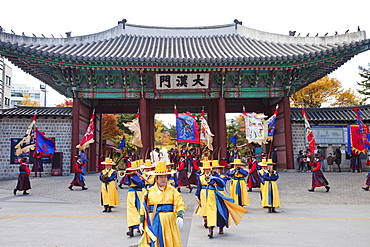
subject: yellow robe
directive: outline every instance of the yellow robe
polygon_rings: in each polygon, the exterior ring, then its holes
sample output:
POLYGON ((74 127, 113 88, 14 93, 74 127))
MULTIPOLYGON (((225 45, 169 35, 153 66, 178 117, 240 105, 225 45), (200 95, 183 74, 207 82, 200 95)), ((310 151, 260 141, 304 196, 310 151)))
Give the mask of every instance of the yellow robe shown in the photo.
MULTIPOLYGON (((239 205, 244 205, 242 206, 250 205, 249 197, 246 184, 245 179, 237 180, 233 178, 231 179, 230 188, 230 197, 235 200, 235 203, 239 205), (239 202, 239 199, 237 194, 236 193, 236 188, 238 183, 240 184, 241 192, 241 202, 239 202)), ((245 177, 241 174, 237 173, 235 173, 234 177, 238 178, 242 178, 245 177)))
MULTIPOLYGON (((217 207, 216 203, 215 190, 202 188, 200 192, 200 206, 197 211, 196 213, 201 216, 206 217, 207 217, 207 223, 208 227, 215 226, 217 225, 217 207)), ((207 181, 205 179, 206 175, 201 175, 199 178, 202 186, 207 186, 207 188, 214 188, 213 186, 209 186, 207 181)))
POLYGON ((141 224, 140 223, 140 211, 135 206, 136 195, 134 194, 136 193, 140 202, 140 210, 141 208, 142 206, 144 193, 146 192, 145 188, 139 189, 138 186, 131 182, 128 193, 127 198, 127 212, 126 210, 127 216, 127 223, 128 227, 130 227, 141 224))
MULTIPOLYGON (((184 202, 180 193, 172 186, 168 183, 165 189, 161 192, 156 185, 148 189, 146 202, 149 208, 151 206, 155 208, 155 205, 157 205, 156 209, 159 215, 160 225, 161 223, 164 245, 166 247, 180 247, 182 246, 180 234, 179 229, 176 223, 177 214, 180 210, 185 211, 186 208, 184 202), (161 212, 157 210, 161 207, 157 206, 162 204, 169 204, 173 205, 173 212, 161 212)), ((144 232, 143 238, 139 246, 149 246, 149 238, 144 232)), ((153 212, 149 214, 151 221, 152 227, 154 223, 155 225, 153 212)), ((141 209, 141 215, 145 215, 145 209, 143 206, 141 209)), ((155 247, 159 246, 159 239, 156 240, 155 247)), ((146 229, 145 225, 143 229, 146 229)))
MULTIPOLYGON (((102 205, 115 206, 120 204, 119 198, 118 195, 116 183, 116 181, 115 183, 116 178, 108 183, 103 183, 102 181, 101 190, 101 199, 102 205)), ((115 171, 114 169, 110 169, 107 176, 109 177, 113 176, 112 175, 115 171)), ((101 174, 104 175, 108 172, 105 169, 101 171, 101 174)))
MULTIPOLYGON (((277 185, 276 181, 265 181, 263 185, 261 184, 260 191, 262 199, 261 202, 261 206, 264 207, 280 207, 281 205, 278 188, 277 185)), ((263 169, 259 171, 260 176, 262 176, 267 173, 268 173, 268 171, 263 169)))

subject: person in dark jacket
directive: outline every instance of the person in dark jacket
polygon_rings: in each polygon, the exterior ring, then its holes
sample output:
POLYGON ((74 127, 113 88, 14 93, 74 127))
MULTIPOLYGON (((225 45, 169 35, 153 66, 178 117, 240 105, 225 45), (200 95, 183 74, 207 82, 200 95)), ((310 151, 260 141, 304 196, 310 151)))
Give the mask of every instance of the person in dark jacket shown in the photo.
POLYGON ((37 173, 39 173, 39 177, 43 176, 42 175, 43 169, 44 171, 42 161, 42 155, 39 151, 33 153, 34 160, 34 164, 33 165, 32 170, 34 173, 34 177, 37 177, 37 173))
POLYGON ((342 158, 342 156, 341 158, 342 154, 339 148, 335 148, 337 149, 334 151, 335 161, 336 165, 337 163, 338 169, 339 171, 337 172, 341 172, 341 168, 340 166, 342 158))
POLYGON ((27 195, 30 194, 26 191, 32 188, 31 187, 31 186, 29 178, 30 172, 30 170, 28 166, 26 165, 28 161, 28 159, 29 158, 25 157, 21 159, 21 165, 19 166, 19 170, 18 181, 16 187, 13 192, 14 195, 16 195, 17 190, 22 191, 23 191, 23 195, 27 195))

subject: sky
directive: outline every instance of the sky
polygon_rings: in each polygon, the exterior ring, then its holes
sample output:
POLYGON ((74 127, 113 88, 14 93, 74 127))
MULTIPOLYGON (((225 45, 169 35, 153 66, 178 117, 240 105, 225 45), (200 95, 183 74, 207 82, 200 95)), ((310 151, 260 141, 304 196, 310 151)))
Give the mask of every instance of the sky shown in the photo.
MULTIPOLYGON (((28 36, 34 35, 41 37, 41 33, 50 38, 52 33, 55 37, 65 36, 65 32, 72 32, 72 36, 86 35, 103 31, 116 26, 118 21, 127 18, 127 23, 148 26, 177 27, 191 27, 220 25, 233 23, 234 19, 241 21, 243 26, 272 33, 284 34, 288 35, 290 30, 305 36, 309 32, 311 37, 319 33, 319 36, 328 33, 333 36, 336 30, 341 35, 347 30, 355 32, 358 26, 370 35, 369 0, 361 0, 350 2, 327 0, 294 1, 290 0, 261 0, 257 1, 237 0, 230 1, 198 0, 177 1, 173 0, 154 0, 127 1, 107 0, 103 1, 67 0, 58 3, 48 0, 19 0, 1 2, 0 25, 7 33, 11 30, 20 35, 24 32, 28 36)), ((328 76, 338 79, 342 84, 343 88, 360 89, 356 82, 360 81, 358 65, 367 68, 370 61, 370 50, 356 56, 328 76)), ((25 83, 38 89, 41 82, 12 65, 13 71, 13 83, 25 83)), ((58 94, 51 88, 47 86, 47 106, 53 106, 64 102, 65 97, 58 94)))

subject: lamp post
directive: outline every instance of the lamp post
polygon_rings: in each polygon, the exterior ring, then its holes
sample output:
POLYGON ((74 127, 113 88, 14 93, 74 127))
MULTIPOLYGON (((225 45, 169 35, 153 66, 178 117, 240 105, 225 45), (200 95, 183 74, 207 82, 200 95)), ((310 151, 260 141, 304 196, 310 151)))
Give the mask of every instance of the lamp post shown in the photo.
POLYGON ((42 85, 41 83, 40 85, 40 89, 43 93, 44 91, 44 107, 46 107, 46 84, 42 85))

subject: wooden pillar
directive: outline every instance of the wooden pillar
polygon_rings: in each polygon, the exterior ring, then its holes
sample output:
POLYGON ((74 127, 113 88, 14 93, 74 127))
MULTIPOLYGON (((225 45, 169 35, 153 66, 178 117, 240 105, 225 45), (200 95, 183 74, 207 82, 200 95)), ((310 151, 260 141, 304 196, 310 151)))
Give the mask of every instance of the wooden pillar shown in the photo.
POLYGON ((140 98, 139 105, 140 117, 139 117, 141 133, 142 138, 142 142, 143 146, 140 151, 140 158, 141 156, 144 160, 146 157, 144 157, 149 147, 150 139, 148 138, 149 136, 149 128, 148 117, 147 104, 147 100, 143 98, 141 100, 140 98))
POLYGON ((289 97, 285 97, 283 100, 283 104, 284 124, 285 146, 286 150, 285 151, 287 165, 287 169, 294 169, 294 164, 293 145, 292 134, 291 115, 289 97))
POLYGON ((74 169, 75 160, 74 159, 75 156, 78 155, 78 150, 76 147, 79 143, 79 133, 80 113, 80 100, 76 98, 73 99, 72 119, 72 142, 71 149, 70 172, 73 173, 75 172, 74 169))
POLYGON ((218 137, 219 143, 218 141, 219 146, 220 158, 226 158, 227 152, 227 139, 226 120, 226 103, 224 98, 220 98, 219 100, 218 98, 218 131, 219 139, 218 137))

